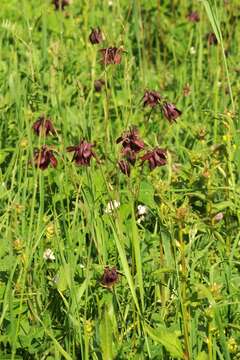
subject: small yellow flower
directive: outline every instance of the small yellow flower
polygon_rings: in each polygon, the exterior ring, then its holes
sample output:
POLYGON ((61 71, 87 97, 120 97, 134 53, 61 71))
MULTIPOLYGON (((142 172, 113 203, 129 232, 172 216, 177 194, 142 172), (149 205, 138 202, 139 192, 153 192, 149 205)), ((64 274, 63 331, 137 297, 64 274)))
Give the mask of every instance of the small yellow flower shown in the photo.
POLYGON ((29 143, 27 138, 22 138, 24 139, 21 139, 20 143, 20 147, 23 149, 26 149, 28 147, 29 143))
POLYGON ((55 227, 54 223, 49 223, 46 228, 46 235, 47 239, 52 239, 54 237, 55 233, 55 227))
POLYGON ((236 341, 232 336, 230 339, 229 337, 228 344, 228 348, 229 352, 233 354, 237 352, 238 350, 238 346, 236 341))
POLYGON ((22 250, 23 246, 22 241, 19 239, 15 239, 17 240, 13 241, 13 248, 16 252, 20 252, 22 250))
POLYGON ((89 337, 91 337, 93 333, 93 324, 92 320, 86 320, 84 326, 86 335, 89 337))

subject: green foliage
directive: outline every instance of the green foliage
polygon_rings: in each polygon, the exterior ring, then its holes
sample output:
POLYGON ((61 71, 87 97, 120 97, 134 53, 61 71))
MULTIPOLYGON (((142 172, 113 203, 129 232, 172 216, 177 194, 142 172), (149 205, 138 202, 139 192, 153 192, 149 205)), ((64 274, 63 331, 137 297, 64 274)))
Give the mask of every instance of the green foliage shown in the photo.
POLYGON ((240 355, 240 281, 239 228, 240 212, 239 73, 240 29, 238 25, 239 4, 238 0, 221 2, 204 0, 190 4, 186 0, 143 1, 86 1, 74 0, 62 11, 55 11, 51 0, 2 0, 0 15, 0 234, 0 359, 47 360, 173 359, 198 360, 238 359, 240 355), (145 145, 128 177, 121 173, 117 163, 123 158, 122 146, 115 139, 135 125, 145 145), (162 100, 172 102, 183 112, 176 122, 168 123, 159 104, 155 108, 143 107, 142 101, 145 90, 154 90, 160 93, 162 100), (67 147, 79 144, 83 138, 93 145, 94 156, 89 167, 77 166, 67 147), (142 166, 140 157, 147 151, 157 147, 168 149, 166 165, 150 171, 146 161, 142 166), (35 151, 45 145, 51 149, 58 162, 56 168, 49 166, 43 171, 34 166, 35 151), (123 47, 122 64, 103 66, 99 50, 110 46, 123 47), (37 136, 32 129, 33 123, 43 114, 52 120, 56 133, 52 136, 37 136), (89 41, 90 30, 99 26, 106 37, 102 44, 92 45, 89 41), (108 282, 103 276, 106 265, 116 276, 116 281, 108 282), (186 16, 192 10, 199 12, 200 22, 190 22, 186 16), (106 80, 101 92, 95 92, 94 83, 98 79, 106 80), (208 32, 215 32, 219 44, 209 45, 208 32))

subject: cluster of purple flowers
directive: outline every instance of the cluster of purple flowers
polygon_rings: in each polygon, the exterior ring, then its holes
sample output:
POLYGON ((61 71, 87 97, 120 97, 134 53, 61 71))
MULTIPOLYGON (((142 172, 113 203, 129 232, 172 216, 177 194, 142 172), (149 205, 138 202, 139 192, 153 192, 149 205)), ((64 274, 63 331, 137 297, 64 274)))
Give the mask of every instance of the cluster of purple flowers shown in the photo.
MULTIPOLYGON (((122 147, 121 154, 121 158, 118 162, 119 168, 123 174, 130 176, 132 166, 134 166, 137 160, 141 160, 141 166, 147 160, 150 171, 159 166, 165 165, 167 160, 167 150, 159 147, 152 149, 145 150, 145 144, 139 136, 138 129, 134 127, 123 133, 116 141, 116 143, 121 143, 122 147), (144 151, 146 152, 142 155, 138 155, 144 151)), ((181 115, 181 111, 173 104, 166 101, 156 90, 146 90, 142 98, 143 107, 149 107, 152 109, 160 105, 163 114, 170 123, 176 122, 177 118, 181 115)), ((92 157, 98 161, 97 157, 93 149, 96 145, 90 143, 83 138, 79 144, 67 147, 66 152, 73 152, 72 162, 73 160, 77 166, 89 166, 91 161, 92 157)), ((34 155, 34 162, 35 166, 43 170, 50 165, 55 168, 58 163, 54 149, 44 144, 40 149, 35 150, 34 155)), ((108 47, 99 49, 101 63, 105 66, 113 64, 120 64, 122 60, 122 55, 124 52, 123 46, 115 47, 108 47)), ((54 127, 51 119, 41 115, 33 125, 33 129, 36 135, 41 136, 56 135, 57 133, 54 127)), ((92 45, 97 45, 102 43, 105 38, 103 33, 99 27, 90 29, 89 40, 92 45)), ((52 0, 56 10, 64 10, 65 7, 70 4, 70 0, 52 0)), ((105 84, 104 79, 97 79, 94 84, 95 90, 99 92, 105 84)), ((189 21, 195 22, 200 20, 196 12, 192 12, 188 16, 189 21)))
MULTIPOLYGON (((157 147, 153 149, 147 149, 144 141, 140 136, 137 127, 132 127, 128 130, 123 132, 121 136, 116 139, 116 144, 121 144, 120 159, 118 162, 118 167, 123 174, 129 177, 132 169, 139 160, 142 167, 147 161, 150 171, 157 167, 164 166, 167 161, 167 150, 163 148, 157 147)), ((156 90, 145 90, 142 100, 143 107, 155 108, 159 106, 163 115, 170 124, 174 123, 182 113, 173 103, 166 101, 156 90)), ((98 159, 93 149, 97 145, 89 143, 84 139, 77 145, 67 147, 66 152, 73 152, 72 160, 78 166, 89 166, 92 158, 98 159)), ((46 169, 49 165, 55 168, 58 163, 54 150, 47 145, 43 145, 40 149, 34 151, 34 162, 35 166, 42 170, 46 169)), ((104 66, 121 64, 124 51, 123 47, 110 46, 108 47, 99 49, 100 61, 104 66)), ((56 135, 57 133, 50 118, 41 115, 33 125, 33 129, 36 135, 41 136, 56 135)), ((101 285, 110 289, 119 281, 119 273, 116 268, 107 266, 104 270, 101 280, 101 285)), ((105 38, 103 33, 99 27, 92 28, 89 36, 89 40, 92 45, 98 45, 102 43, 105 38)), ((52 0, 56 10, 63 10, 70 4, 70 0, 52 0)), ((190 11, 186 17, 189 22, 196 23, 200 21, 200 15, 195 11, 190 11)), ((102 87, 106 85, 105 80, 101 79, 97 79, 94 83, 95 92, 101 92, 102 87)), ((207 36, 208 45, 217 45, 217 39, 214 33, 210 32, 207 36)))

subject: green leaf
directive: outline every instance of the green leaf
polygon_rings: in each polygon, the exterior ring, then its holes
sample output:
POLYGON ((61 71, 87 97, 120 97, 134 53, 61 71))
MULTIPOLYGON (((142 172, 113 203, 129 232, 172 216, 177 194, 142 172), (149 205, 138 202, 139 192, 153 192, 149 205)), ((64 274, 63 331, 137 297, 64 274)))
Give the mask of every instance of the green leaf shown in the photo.
POLYGON ((64 292, 69 286, 70 288, 71 280, 70 272, 70 268, 69 264, 66 264, 60 268, 59 274, 59 278, 57 282, 57 287, 60 292, 64 292))
POLYGON ((206 353, 207 352, 201 351, 203 352, 200 352, 197 356, 196 360, 208 360, 209 357, 208 356, 206 353))
POLYGON ((148 334, 153 340, 162 344, 170 354, 173 357, 177 358, 184 359, 184 355, 181 342, 178 337, 176 333, 173 331, 163 327, 162 326, 157 329, 155 329, 145 324, 144 326, 146 331, 148 334))
POLYGON ((156 204, 154 200, 154 188, 153 188, 152 184, 149 183, 145 181, 144 180, 141 184, 139 194, 138 201, 143 203, 143 204, 148 206, 151 207, 155 207, 156 205, 156 204))

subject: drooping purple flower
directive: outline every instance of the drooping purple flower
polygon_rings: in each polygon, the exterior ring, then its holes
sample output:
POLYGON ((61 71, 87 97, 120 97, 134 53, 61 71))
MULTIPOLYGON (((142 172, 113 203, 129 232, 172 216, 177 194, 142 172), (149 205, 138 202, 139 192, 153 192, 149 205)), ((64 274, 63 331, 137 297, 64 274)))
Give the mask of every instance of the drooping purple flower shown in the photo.
POLYGON ((94 81, 94 88, 96 92, 101 92, 102 88, 105 84, 105 80, 101 79, 98 79, 94 81))
POLYGON ((124 151, 122 151, 126 154, 130 152, 134 152, 137 153, 143 149, 144 147, 144 142, 143 140, 139 138, 139 136, 137 128, 133 127, 128 131, 122 134, 116 141, 116 143, 120 143, 121 141, 124 151))
POLYGON ((101 49, 100 50, 102 57, 102 63, 105 65, 116 64, 120 64, 122 59, 122 55, 123 49, 122 47, 116 48, 118 47, 111 47, 107 48, 101 49))
POLYGON ((56 158, 53 152, 54 151, 50 149, 45 145, 43 145, 39 151, 39 149, 35 150, 34 157, 34 165, 42 170, 44 170, 50 165, 54 168, 56 167, 58 163, 56 158))
POLYGON ((131 170, 131 169, 128 161, 124 160, 120 160, 119 162, 118 160, 118 164, 119 168, 123 174, 128 176, 129 178, 131 170))
POLYGON ((104 287, 111 288, 118 282, 119 278, 118 272, 115 267, 110 268, 109 266, 106 266, 104 270, 104 272, 101 279, 101 283, 104 287))
POLYGON ((175 122, 176 120, 182 113, 181 111, 177 109, 175 105, 171 103, 164 103, 162 108, 164 116, 165 116, 170 123, 175 122))
POLYGON ((56 133, 56 132, 53 126, 51 119, 47 118, 46 119, 43 115, 39 117, 33 125, 32 127, 36 135, 41 136, 39 135, 44 135, 46 136, 50 134, 55 135, 56 133))
POLYGON ((92 149, 95 145, 92 144, 87 142, 84 140, 82 140, 79 145, 67 147, 67 151, 70 152, 74 152, 74 153, 72 161, 75 161, 75 164, 78 165, 88 166, 90 165, 90 161, 92 157, 96 157, 95 153, 92 150, 92 149))
POLYGON ((198 22, 200 21, 200 17, 197 11, 192 11, 187 15, 187 19, 191 22, 196 23, 194 22, 198 22))
POLYGON ((89 36, 89 40, 93 45, 96 44, 100 44, 103 40, 103 35, 100 29, 101 28, 95 28, 94 30, 93 28, 89 36))
POLYGON ((55 9, 58 10, 64 10, 65 7, 69 5, 70 1, 68 0, 54 0, 51 2, 55 5, 55 9))
POLYGON ((153 108, 154 107, 160 103, 161 99, 161 97, 159 93, 155 91, 150 91, 146 90, 142 99, 144 107, 149 106, 153 108))
POLYGON ((218 43, 217 37, 216 37, 215 33, 211 32, 209 34, 208 32, 207 38, 208 44, 211 45, 217 45, 218 43))
POLYGON ((142 157, 141 156, 142 164, 146 161, 148 161, 149 169, 152 170, 159 166, 162 166, 166 164, 167 160, 167 151, 164 149, 160 148, 156 148, 153 150, 149 151, 144 155, 142 157))

